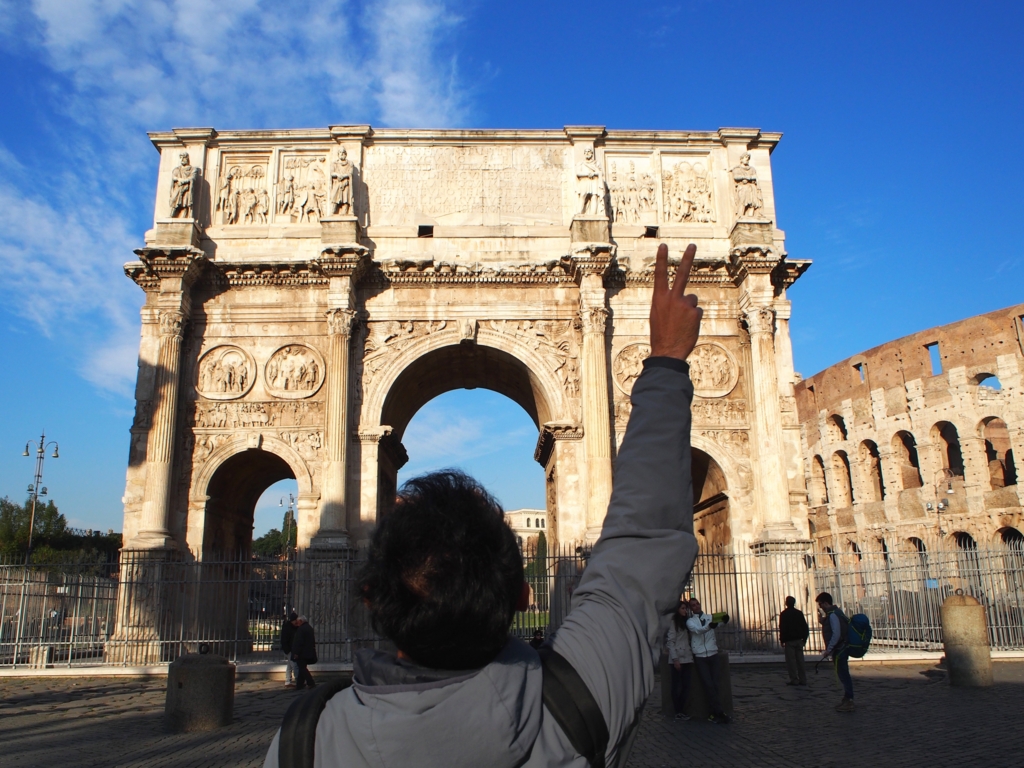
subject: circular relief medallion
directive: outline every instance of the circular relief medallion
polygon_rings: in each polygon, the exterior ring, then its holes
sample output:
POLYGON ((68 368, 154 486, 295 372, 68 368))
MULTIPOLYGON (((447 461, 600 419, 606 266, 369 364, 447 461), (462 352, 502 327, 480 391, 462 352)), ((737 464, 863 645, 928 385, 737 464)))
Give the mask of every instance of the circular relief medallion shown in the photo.
POLYGON ((613 377, 617 387, 624 393, 629 395, 635 381, 643 370, 643 361, 650 355, 651 349, 649 345, 644 343, 634 343, 626 346, 618 352, 613 362, 613 377))
POLYGON ((301 399, 313 395, 322 385, 325 374, 325 367, 323 359, 317 351, 303 344, 290 344, 277 350, 267 362, 264 372, 267 391, 272 396, 285 399, 301 399))
POLYGON ((697 345, 687 360, 690 367, 690 376, 694 386, 695 394, 706 398, 723 397, 733 390, 738 380, 738 367, 731 353, 719 343, 710 342, 697 345))
POLYGON ((230 400, 240 398, 251 389, 255 378, 255 363, 251 355, 237 346, 229 345, 221 345, 210 349, 200 358, 197 370, 197 383, 196 388, 199 394, 208 399, 217 400, 230 400))

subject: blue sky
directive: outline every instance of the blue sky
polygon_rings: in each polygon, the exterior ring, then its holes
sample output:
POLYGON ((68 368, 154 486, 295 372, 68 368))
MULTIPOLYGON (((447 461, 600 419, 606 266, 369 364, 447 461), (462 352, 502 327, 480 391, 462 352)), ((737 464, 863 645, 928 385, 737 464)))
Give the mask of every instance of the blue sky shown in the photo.
MULTIPOLYGON (((119 529, 142 294, 120 271, 151 222, 157 157, 144 132, 205 124, 220 128, 303 127, 356 121, 398 127, 549 127, 585 123, 621 128, 712 129, 722 126, 756 126, 786 134, 773 156, 776 204, 791 256, 816 262, 791 292, 796 368, 808 376, 836 360, 913 331, 1024 301, 1024 260, 1017 242, 1021 201, 1014 136, 1024 116, 1024 13, 1016 3, 663 3, 441 2, 433 0, 297 3, 244 0, 218 4, 193 0, 0 0, 0 365, 0 494, 22 499, 33 469, 20 451, 44 427, 61 444, 61 459, 47 462, 45 484, 75 526, 119 529)), ((412 461, 401 475, 454 463, 480 475, 509 508, 543 505, 542 475, 532 460, 536 431, 520 407, 488 392, 450 393, 425 406, 410 426, 405 440, 412 461)), ((287 484, 267 492, 257 514, 257 533, 281 521, 277 501, 287 484)))

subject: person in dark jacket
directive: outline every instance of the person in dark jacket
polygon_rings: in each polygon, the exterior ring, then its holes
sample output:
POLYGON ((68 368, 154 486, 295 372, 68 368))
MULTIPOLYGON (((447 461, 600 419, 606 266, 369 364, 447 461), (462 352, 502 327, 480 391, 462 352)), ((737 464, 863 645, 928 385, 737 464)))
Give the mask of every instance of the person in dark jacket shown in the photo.
POLYGON ((296 629, 295 622, 298 618, 298 614, 293 610, 283 623, 281 628, 280 637, 280 647, 285 656, 285 687, 295 687, 296 667, 294 662, 291 657, 292 645, 296 629))
POLYGON ((804 662, 804 646, 809 636, 809 628, 803 613, 795 607, 796 599, 788 595, 785 600, 786 607, 781 613, 779 619, 779 641, 784 648, 787 667, 790 679, 787 685, 806 685, 807 681, 804 662))
POLYGON ((844 695, 836 710, 842 712, 853 712, 855 708, 853 684, 849 669, 849 649, 846 642, 846 635, 849 622, 843 611, 833 603, 832 596, 826 592, 821 592, 816 599, 823 638, 826 645, 821 661, 831 658, 838 678, 844 690, 844 695))
POLYGON ((298 668, 297 683, 296 688, 300 690, 306 687, 314 688, 316 684, 308 669, 308 665, 315 664, 317 660, 314 631, 308 622, 305 616, 298 616, 295 622, 296 629, 292 642, 292 658, 298 668))

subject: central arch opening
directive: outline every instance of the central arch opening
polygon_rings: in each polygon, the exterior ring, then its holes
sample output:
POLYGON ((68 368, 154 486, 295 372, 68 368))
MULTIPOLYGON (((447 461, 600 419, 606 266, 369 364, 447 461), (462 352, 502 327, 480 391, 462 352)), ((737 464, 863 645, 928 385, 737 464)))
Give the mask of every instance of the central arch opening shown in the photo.
POLYGON ((280 481, 296 477, 288 463, 274 453, 260 449, 249 449, 236 454, 224 461, 214 473, 208 486, 202 545, 201 560, 247 559, 252 551, 254 516, 257 503, 266 490, 280 481))
POLYGON ((548 526, 553 526, 553 510, 544 484, 554 482, 533 459, 540 427, 552 418, 553 411, 536 375, 520 359, 500 349, 474 343, 466 343, 434 349, 412 362, 396 379, 383 403, 380 424, 391 426, 390 447, 379 451, 378 515, 387 513, 393 504, 395 490, 400 482, 424 472, 454 466, 475 477, 511 511, 525 508, 544 509, 549 513, 548 526))

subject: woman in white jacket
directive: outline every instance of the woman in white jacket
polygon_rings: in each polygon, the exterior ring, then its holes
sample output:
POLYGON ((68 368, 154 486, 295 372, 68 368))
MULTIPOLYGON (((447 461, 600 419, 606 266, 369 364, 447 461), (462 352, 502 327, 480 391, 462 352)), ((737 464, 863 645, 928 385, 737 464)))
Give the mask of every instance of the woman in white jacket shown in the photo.
POLYGON ((690 720, 684 711, 687 700, 693 664, 690 635, 685 623, 690 615, 688 605, 685 601, 680 600, 669 627, 666 642, 671 673, 671 692, 675 718, 679 720, 690 720))

